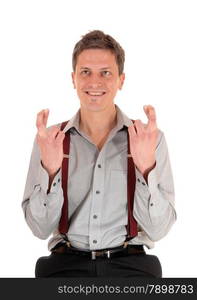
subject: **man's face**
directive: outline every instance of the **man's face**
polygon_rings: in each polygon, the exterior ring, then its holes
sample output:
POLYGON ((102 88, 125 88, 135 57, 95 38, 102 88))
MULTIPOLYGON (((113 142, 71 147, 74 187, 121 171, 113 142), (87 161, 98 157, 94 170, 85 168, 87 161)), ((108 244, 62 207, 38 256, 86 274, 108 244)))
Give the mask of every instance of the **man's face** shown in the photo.
POLYGON ((108 50, 98 49, 88 49, 81 52, 77 59, 77 62, 75 72, 72 73, 73 84, 77 91, 78 96, 80 100, 81 106, 86 109, 92 111, 100 111, 113 106, 114 104, 113 100, 118 90, 122 87, 125 77, 124 73, 119 76, 118 66, 116 62, 114 54, 108 50))

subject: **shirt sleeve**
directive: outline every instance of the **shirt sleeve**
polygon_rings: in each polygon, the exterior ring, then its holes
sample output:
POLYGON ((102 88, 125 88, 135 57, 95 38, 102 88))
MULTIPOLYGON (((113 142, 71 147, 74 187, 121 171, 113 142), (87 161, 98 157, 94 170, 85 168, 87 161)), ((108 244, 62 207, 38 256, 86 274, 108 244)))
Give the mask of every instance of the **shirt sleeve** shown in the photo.
POLYGON ((31 155, 24 193, 22 203, 22 208, 24 213, 25 219, 27 223, 34 235, 41 239, 45 239, 49 237, 52 232, 57 228, 61 215, 61 211, 63 203, 63 191, 61 185, 61 168, 58 172, 54 178, 50 188, 50 192, 47 194, 48 187, 49 183, 49 176, 47 172, 43 167, 41 163, 40 157, 40 153, 38 145, 35 138, 31 155))
POLYGON ((173 178, 171 168, 169 156, 165 137, 162 131, 159 130, 159 141, 156 150, 156 164, 154 168, 148 173, 147 183, 140 171, 135 167, 136 177, 136 186, 134 200, 134 217, 138 223, 152 241, 157 241, 164 237, 169 231, 171 227, 175 222, 177 217, 175 209, 175 198, 173 178))

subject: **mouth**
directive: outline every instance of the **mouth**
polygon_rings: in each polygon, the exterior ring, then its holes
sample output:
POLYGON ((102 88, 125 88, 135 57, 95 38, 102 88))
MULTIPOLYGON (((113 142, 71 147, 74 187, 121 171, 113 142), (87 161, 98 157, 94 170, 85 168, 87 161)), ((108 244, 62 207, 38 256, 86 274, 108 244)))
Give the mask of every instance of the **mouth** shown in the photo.
POLYGON ((104 91, 85 91, 86 94, 92 97, 100 97, 104 95, 105 94, 107 93, 104 91))

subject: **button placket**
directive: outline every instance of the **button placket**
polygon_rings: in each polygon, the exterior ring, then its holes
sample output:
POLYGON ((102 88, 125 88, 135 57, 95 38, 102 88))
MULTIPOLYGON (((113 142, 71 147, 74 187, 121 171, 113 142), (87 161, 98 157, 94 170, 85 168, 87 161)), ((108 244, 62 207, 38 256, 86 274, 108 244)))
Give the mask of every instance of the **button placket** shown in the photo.
POLYGON ((104 188, 104 164, 102 160, 102 155, 103 151, 101 151, 98 156, 97 159, 95 166, 93 177, 93 184, 92 205, 90 215, 90 225, 89 229, 90 237, 90 245, 91 249, 97 249, 100 242, 101 229, 100 226, 100 217, 101 213, 100 213, 102 205, 102 200, 104 188))

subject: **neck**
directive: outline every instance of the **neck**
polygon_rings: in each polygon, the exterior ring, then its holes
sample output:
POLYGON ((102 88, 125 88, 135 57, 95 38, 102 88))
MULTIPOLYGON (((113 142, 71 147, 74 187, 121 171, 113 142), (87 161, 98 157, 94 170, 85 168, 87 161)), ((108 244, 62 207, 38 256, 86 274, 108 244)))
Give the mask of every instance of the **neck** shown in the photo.
POLYGON ((86 110, 81 107, 80 110, 80 119, 79 123, 80 129, 86 133, 90 136, 98 135, 102 135, 105 133, 110 131, 116 124, 116 114, 117 116, 115 105, 108 109, 98 112, 90 111, 86 110))

